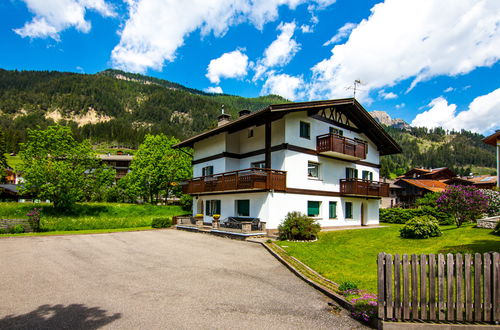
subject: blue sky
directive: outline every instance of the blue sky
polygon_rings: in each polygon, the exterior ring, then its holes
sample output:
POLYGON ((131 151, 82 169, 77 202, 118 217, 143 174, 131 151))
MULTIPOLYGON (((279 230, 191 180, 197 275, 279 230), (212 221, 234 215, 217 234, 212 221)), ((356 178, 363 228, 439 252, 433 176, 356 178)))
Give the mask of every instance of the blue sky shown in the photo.
POLYGON ((354 80, 361 80, 356 97, 369 110, 382 110, 418 126, 467 129, 486 134, 500 127, 500 4, 497 0, 397 0, 375 1, 322 0, 196 0, 190 1, 168 0, 7 0, 0 3, 0 36, 3 46, 0 55, 0 67, 5 69, 50 70, 95 73, 111 67, 145 74, 177 82, 192 88, 251 97, 273 93, 298 101, 351 97, 354 80))

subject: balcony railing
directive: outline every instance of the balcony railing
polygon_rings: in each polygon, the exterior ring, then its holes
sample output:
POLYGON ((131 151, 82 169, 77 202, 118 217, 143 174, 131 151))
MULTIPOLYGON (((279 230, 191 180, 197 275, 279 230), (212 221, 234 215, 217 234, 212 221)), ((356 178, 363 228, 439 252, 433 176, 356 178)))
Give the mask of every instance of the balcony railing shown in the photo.
POLYGON ((389 197, 389 184, 387 183, 366 180, 358 179, 340 179, 340 190, 341 194, 346 195, 368 196, 385 197, 389 197))
POLYGON ((354 160, 357 159, 365 159, 366 157, 367 146, 366 142, 353 139, 342 136, 336 134, 330 133, 318 136, 317 137, 317 152, 320 153, 354 160))
POLYGON ((273 189, 277 191, 285 191, 286 187, 286 172, 284 171, 270 169, 250 168, 241 170, 228 172, 195 178, 182 183, 183 193, 190 194, 243 190, 269 190, 273 189))

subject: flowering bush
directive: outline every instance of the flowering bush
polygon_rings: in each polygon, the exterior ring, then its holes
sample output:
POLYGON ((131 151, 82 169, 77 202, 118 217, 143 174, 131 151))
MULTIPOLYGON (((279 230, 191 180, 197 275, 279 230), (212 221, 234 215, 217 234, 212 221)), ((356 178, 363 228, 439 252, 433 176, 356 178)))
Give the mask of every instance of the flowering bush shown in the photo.
POLYGON ((493 216, 500 215, 500 192, 498 191, 488 189, 484 189, 480 191, 488 198, 488 203, 487 212, 489 216, 493 216))
POLYGON ((448 212, 454 217, 457 227, 460 227, 463 223, 476 221, 481 215, 487 211, 488 205, 488 197, 477 188, 469 186, 456 186, 452 185, 447 187, 437 201, 438 208, 446 212, 448 212))
POLYGON ((33 208, 33 210, 32 210, 25 215, 29 218, 28 222, 29 221, 31 227, 34 232, 39 232, 40 230, 41 210, 43 209, 39 208, 33 208))
POLYGON ((367 322, 377 317, 377 296, 373 294, 369 293, 363 293, 360 297, 352 299, 351 301, 354 305, 354 311, 352 312, 352 316, 357 319, 362 321, 367 322))

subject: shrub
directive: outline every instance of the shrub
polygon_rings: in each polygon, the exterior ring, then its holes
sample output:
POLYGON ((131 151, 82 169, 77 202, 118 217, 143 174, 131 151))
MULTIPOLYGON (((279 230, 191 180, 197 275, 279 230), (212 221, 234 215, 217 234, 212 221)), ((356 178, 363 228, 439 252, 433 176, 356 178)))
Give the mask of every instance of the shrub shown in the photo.
POLYGON ((192 196, 185 194, 183 194, 180 199, 179 202, 180 205, 184 211, 190 211, 192 210, 193 200, 192 196))
POLYGON ((171 218, 166 218, 156 218, 152 219, 152 224, 150 225, 154 228, 166 228, 171 227, 172 223, 172 222, 171 218))
POLYGON ((0 234, 4 234, 8 232, 5 230, 6 229, 1 228, 0 229, 0 234))
POLYGON ((20 233, 24 233, 25 231, 24 225, 18 224, 14 226, 9 228, 9 233, 14 234, 20 233))
POLYGON ((316 238, 318 233, 321 229, 319 224, 313 219, 302 213, 294 211, 287 214, 283 222, 278 226, 279 236, 279 240, 312 240, 316 238))
POLYGON ((338 290, 344 295, 349 295, 358 293, 359 290, 358 287, 357 283, 352 281, 343 281, 339 286, 338 290))
POLYGON ((494 229, 493 234, 500 236, 500 221, 498 222, 497 223, 494 229))
POLYGON ((441 211, 448 212, 453 216, 457 227, 460 227, 463 223, 475 221, 481 217, 483 213, 487 211, 488 203, 488 198, 477 188, 470 186, 454 186, 452 185, 447 187, 438 199, 437 202, 438 207, 441 211))
POLYGON ((481 190, 481 192, 486 196, 488 200, 488 204, 486 212, 487 212, 489 216, 491 216, 500 215, 500 192, 498 191, 487 189, 481 190))
POLYGON ((28 212, 26 216, 28 216, 29 220, 28 220, 33 231, 35 232, 39 232, 40 230, 41 210, 43 209, 39 208, 32 208, 34 209, 29 212, 28 212))
POLYGON ((430 216, 419 216, 421 217, 416 217, 408 221, 400 231, 400 236, 404 238, 410 238, 425 239, 430 237, 434 237, 441 236, 442 234, 439 228, 439 225, 435 217, 430 216))
POLYGON ((391 209, 380 209, 380 222, 400 224, 405 224, 409 220, 415 217, 419 216, 423 216, 427 215, 435 217, 438 221, 440 225, 453 224, 454 220, 450 215, 445 212, 440 211, 438 208, 429 206, 422 206, 422 207, 415 209, 389 208, 391 209))

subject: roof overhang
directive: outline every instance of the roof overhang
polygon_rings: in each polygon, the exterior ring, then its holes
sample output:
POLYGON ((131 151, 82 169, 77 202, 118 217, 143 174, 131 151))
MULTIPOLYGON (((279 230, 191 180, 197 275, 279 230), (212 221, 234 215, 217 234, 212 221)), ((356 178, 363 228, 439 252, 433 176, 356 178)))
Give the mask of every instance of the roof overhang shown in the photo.
POLYGON ((497 130, 496 132, 489 136, 485 137, 482 141, 487 144, 494 146, 497 146, 497 140, 499 140, 500 138, 500 130, 497 130))

